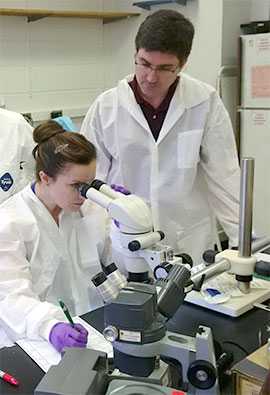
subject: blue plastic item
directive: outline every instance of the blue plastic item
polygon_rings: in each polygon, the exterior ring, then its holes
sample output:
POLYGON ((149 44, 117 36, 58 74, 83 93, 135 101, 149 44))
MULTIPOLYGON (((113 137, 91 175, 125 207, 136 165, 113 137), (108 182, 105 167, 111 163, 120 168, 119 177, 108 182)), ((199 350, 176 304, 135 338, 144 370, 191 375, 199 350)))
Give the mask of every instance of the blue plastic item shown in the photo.
POLYGON ((187 0, 144 0, 142 1, 138 1, 133 3, 134 6, 137 6, 144 9, 149 10, 151 9, 151 6, 168 4, 173 3, 177 3, 182 5, 186 5, 187 0))
POLYGON ((212 296, 220 295, 221 293, 220 291, 214 288, 206 288, 205 291, 206 292, 211 296, 214 297, 212 296))
POLYGON ((57 122, 60 125, 67 131, 72 131, 70 132, 76 131, 77 128, 76 127, 70 117, 66 116, 59 116, 61 117, 53 118, 53 121, 57 122))

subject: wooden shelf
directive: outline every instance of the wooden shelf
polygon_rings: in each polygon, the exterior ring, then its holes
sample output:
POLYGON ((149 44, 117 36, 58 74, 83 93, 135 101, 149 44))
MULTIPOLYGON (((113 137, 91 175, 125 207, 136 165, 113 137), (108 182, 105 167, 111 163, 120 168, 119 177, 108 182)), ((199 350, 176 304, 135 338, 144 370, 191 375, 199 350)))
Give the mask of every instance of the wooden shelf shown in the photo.
POLYGON ((107 12, 73 11, 52 10, 44 9, 30 9, 0 8, 0 15, 11 16, 26 16, 29 22, 35 21, 47 17, 75 18, 101 19, 103 20, 103 23, 106 23, 114 21, 131 17, 139 16, 139 13, 123 12, 107 12))

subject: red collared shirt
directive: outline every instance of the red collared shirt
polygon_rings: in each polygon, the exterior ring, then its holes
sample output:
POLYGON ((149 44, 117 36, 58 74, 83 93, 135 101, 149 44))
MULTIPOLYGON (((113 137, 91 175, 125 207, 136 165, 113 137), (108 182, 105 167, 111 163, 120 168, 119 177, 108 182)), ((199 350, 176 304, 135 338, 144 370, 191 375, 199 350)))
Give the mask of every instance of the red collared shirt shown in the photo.
POLYGON ((157 141, 158 137, 170 105, 171 100, 175 92, 179 80, 178 76, 174 83, 169 87, 168 93, 161 103, 158 108, 155 108, 144 99, 141 94, 138 83, 135 75, 133 80, 129 82, 129 86, 130 86, 134 94, 136 101, 140 106, 145 117, 147 121, 155 141, 157 141))

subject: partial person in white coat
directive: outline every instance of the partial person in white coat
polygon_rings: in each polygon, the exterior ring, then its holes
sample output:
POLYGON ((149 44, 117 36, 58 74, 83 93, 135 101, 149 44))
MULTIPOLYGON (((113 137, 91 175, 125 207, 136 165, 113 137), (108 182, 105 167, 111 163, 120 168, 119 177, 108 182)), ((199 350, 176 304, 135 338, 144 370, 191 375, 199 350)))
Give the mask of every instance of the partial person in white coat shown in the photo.
POLYGON ((59 298, 67 305, 72 315, 80 315, 101 306, 103 302, 91 281, 92 276, 101 271, 101 263, 110 263, 110 242, 107 236, 107 211, 82 198, 77 188, 80 183, 90 182, 95 178, 96 155, 95 147, 85 137, 78 133, 66 131, 54 121, 50 121, 34 129, 34 139, 37 144, 33 151, 36 162, 36 181, 26 187, 3 203, 0 208, 0 325, 13 341, 25 337, 32 339, 43 338, 51 342, 58 351, 70 346, 85 347, 87 340, 87 332, 80 324, 73 327, 68 323, 58 303, 59 298))
POLYGON ((97 147, 97 177, 109 183, 122 184, 129 190, 147 200, 151 206, 156 230, 163 230, 166 236, 165 243, 170 244, 178 253, 183 252, 190 253, 196 263, 200 262, 202 253, 217 241, 216 216, 224 228, 232 245, 238 245, 239 177, 239 167, 234 135, 228 113, 214 88, 183 73, 182 69, 186 63, 191 50, 194 32, 193 24, 177 11, 163 9, 149 15, 141 25, 136 36, 135 74, 127 77, 119 82, 118 86, 101 94, 90 108, 83 122, 81 132, 97 147))
POLYGON ((29 123, 25 120, 21 114, 3 109, 0 109, 0 203, 2 202, 15 193, 19 191, 33 179, 34 173, 34 160, 32 156, 32 151, 34 147, 33 134, 33 130, 29 123))

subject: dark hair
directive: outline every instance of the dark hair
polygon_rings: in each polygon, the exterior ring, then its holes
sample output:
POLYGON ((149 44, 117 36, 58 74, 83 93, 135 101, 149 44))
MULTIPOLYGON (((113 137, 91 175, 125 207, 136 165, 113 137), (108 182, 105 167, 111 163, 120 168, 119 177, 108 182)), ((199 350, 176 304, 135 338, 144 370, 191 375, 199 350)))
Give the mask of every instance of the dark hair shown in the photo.
POLYGON ((148 16, 140 26, 135 39, 136 50, 143 48, 148 51, 158 51, 172 54, 177 56, 181 63, 187 59, 191 50, 194 33, 194 27, 192 23, 180 13, 172 10, 162 9, 148 16))
POLYGON ((36 161, 36 176, 37 180, 40 180, 39 173, 42 170, 49 176, 54 178, 59 173, 62 171, 67 163, 82 164, 86 165, 96 159, 96 150, 93 144, 87 140, 84 136, 78 133, 66 131, 59 124, 54 121, 48 121, 36 127, 33 132, 33 136, 34 140, 37 144, 33 151, 33 155, 36 161))

